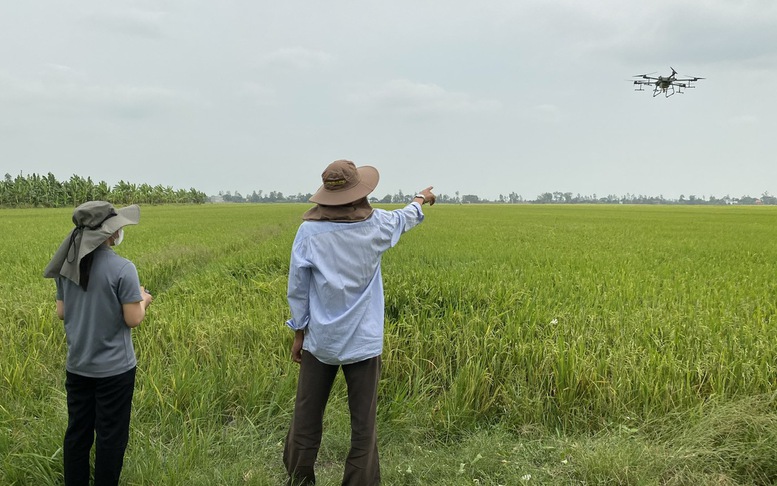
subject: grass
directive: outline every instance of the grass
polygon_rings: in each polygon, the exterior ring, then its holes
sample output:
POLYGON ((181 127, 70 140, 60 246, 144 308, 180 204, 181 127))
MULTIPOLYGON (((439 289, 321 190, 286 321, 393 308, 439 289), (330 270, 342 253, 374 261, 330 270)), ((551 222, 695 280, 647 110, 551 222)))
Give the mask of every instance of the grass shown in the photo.
MULTIPOLYGON (((532 206, 442 206, 426 209, 427 220, 384 256, 387 324, 379 407, 381 462, 385 485, 526 484, 771 484, 777 481, 777 402, 774 396, 777 338, 774 268, 777 212, 767 207, 532 206)), ((140 226, 128 228, 118 252, 134 261, 156 300, 142 326, 133 332, 139 363, 130 442, 123 475, 124 484, 282 484, 281 450, 293 405, 297 369, 288 356, 292 333, 282 323, 289 317, 284 295, 290 246, 305 205, 143 206, 140 226)), ((40 277, 44 266, 71 226, 69 210, 0 210, 0 463, 0 484, 59 484, 61 480, 61 439, 65 425, 64 371, 65 343, 61 322, 54 317, 53 282, 40 277)), ((338 378, 328 410, 318 473, 320 484, 338 484, 348 446, 349 426, 343 381, 338 378)))

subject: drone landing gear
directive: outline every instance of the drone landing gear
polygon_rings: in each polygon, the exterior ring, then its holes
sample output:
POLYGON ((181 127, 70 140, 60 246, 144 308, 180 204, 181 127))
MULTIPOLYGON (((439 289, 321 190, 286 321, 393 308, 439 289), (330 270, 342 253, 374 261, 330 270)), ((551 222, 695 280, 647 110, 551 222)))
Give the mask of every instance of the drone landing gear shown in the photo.
POLYGON ((678 88, 676 91, 673 85, 668 88, 655 88, 653 93, 653 97, 659 96, 658 95, 662 92, 664 93, 666 98, 670 97, 676 93, 683 94, 682 88, 678 88))

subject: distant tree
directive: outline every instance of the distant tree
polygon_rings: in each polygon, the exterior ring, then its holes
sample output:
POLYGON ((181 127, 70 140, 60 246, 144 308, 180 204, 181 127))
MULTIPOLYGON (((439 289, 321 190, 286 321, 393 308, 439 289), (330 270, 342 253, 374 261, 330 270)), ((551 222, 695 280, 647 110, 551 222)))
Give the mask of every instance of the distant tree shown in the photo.
POLYGON ((109 198, 111 191, 111 189, 105 181, 101 181, 94 187, 93 194, 94 200, 107 201, 109 198))
POLYGON ((3 181, 0 181, 0 206, 6 206, 10 204, 10 191, 12 186, 13 180, 10 175, 6 173, 3 181))
POLYGON ((196 190, 195 188, 190 188, 189 193, 189 198, 188 202, 198 204, 204 204, 208 199, 207 195, 204 192, 196 190))
POLYGON ((392 198, 392 203, 404 203, 406 199, 406 197, 402 190, 400 189, 392 198))
POLYGON ((762 193, 761 199, 762 203, 766 205, 777 205, 777 197, 770 195, 767 190, 767 192, 762 193))
POLYGON ((540 195, 536 198, 535 202, 542 204, 546 204, 554 202, 553 201, 553 194, 549 192, 545 192, 540 195))

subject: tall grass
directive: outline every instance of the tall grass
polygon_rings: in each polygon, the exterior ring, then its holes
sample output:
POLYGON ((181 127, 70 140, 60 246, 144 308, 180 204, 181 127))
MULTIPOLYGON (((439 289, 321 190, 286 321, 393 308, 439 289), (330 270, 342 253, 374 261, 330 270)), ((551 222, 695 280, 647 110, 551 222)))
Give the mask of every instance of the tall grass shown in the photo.
MULTIPOLYGON (((777 481, 774 396, 777 341, 774 269, 777 214, 772 208, 599 206, 442 206, 426 209, 427 220, 384 256, 387 324, 379 412, 386 484, 520 484, 527 475, 542 483, 695 484, 690 478, 703 477, 702 484, 766 484, 777 481)), ((139 362, 131 435, 124 476, 127 484, 280 484, 283 476, 279 454, 293 404, 297 369, 289 357, 291 334, 282 323, 289 317, 284 294, 290 246, 304 205, 144 206, 140 226, 128 228, 118 252, 136 262, 142 281, 156 297, 145 322, 133 334, 139 362)), ((54 283, 41 277, 43 266, 71 227, 69 210, 0 210, 0 484, 58 484, 61 473, 61 437, 65 425, 63 329, 54 314, 54 283)), ((320 467, 323 483, 336 482, 348 444, 348 422, 342 380, 337 380, 330 405, 320 467)))

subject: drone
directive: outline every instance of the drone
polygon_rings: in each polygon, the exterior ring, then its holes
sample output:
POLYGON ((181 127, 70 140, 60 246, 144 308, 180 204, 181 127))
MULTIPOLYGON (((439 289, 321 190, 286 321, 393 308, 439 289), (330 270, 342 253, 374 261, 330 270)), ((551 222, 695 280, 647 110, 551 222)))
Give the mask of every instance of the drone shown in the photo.
POLYGON ((705 78, 695 77, 678 78, 676 70, 670 66, 672 73, 668 76, 650 76, 654 73, 636 75, 633 77, 641 79, 632 80, 636 91, 645 91, 644 86, 654 86, 653 93, 654 98, 663 92, 667 98, 677 93, 683 94, 685 88, 695 88, 692 83, 705 78))

